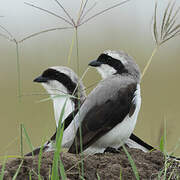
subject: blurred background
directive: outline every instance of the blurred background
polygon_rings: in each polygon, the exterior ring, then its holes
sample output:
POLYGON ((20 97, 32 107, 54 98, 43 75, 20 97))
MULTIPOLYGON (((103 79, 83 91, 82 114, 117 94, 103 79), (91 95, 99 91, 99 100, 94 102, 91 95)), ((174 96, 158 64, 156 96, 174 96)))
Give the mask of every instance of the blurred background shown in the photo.
MULTIPOLYGON (((74 32, 73 28, 45 33, 27 40, 19 45, 21 91, 22 97, 20 102, 18 98, 18 83, 16 53, 16 45, 0 36, 0 51, 1 55, 0 66, 0 125, 0 156, 9 155, 20 155, 20 123, 24 124, 34 146, 36 147, 42 144, 43 139, 47 139, 52 135, 55 130, 55 124, 52 104, 50 100, 39 104, 39 101, 49 96, 35 95, 31 94, 46 93, 41 85, 33 83, 33 79, 39 75, 47 68, 51 66, 64 65, 71 67, 77 72, 76 49, 74 45, 70 63, 68 63, 68 56, 74 32)), ((160 138, 163 133, 164 121, 166 121, 167 145, 167 151, 172 152, 180 140, 180 108, 180 86, 179 82, 180 78, 180 36, 169 41, 161 47, 154 57, 150 66, 141 83, 142 101, 141 109, 134 133, 153 146, 158 147, 160 142, 160 138)), ((152 36, 152 20, 155 1, 132 0, 127 3, 103 14, 93 19, 86 24, 82 25, 78 30, 79 44, 80 70, 79 74, 82 75, 86 68, 89 61, 97 58, 99 54, 106 49, 123 50, 133 57, 142 71, 151 55, 155 45, 152 36)), ((7 28, 18 41, 29 35, 49 28, 64 27, 70 26, 60 19, 44 12, 24 4, 24 0, 1 0, 0 13, 0 25, 7 28)), ((61 16, 66 17, 64 13, 55 1, 45 0, 32 0, 28 2, 54 12, 61 16)), ((62 0, 61 2, 73 18, 77 20, 79 10, 81 1, 62 0)), ((119 2, 114 0, 98 0, 96 7, 86 16, 89 17, 98 12, 119 2)), ((83 80, 86 87, 101 79, 99 75, 94 69, 90 69, 83 80)), ((162 0, 158 5, 158 19, 162 19, 162 13, 168 2, 167 0, 162 0)), ((24 141, 24 152, 30 151, 28 145, 24 141)), ((93 0, 89 0, 87 7, 90 7, 96 2, 93 0)), ((175 152, 176 156, 180 156, 180 147, 175 152)), ((175 6, 180 7, 180 3, 178 0, 175 6)), ((180 14, 177 20, 180 23, 180 14)), ((6 34, 2 29, 0 33, 6 34)), ((88 89, 88 93, 92 89, 88 89)))

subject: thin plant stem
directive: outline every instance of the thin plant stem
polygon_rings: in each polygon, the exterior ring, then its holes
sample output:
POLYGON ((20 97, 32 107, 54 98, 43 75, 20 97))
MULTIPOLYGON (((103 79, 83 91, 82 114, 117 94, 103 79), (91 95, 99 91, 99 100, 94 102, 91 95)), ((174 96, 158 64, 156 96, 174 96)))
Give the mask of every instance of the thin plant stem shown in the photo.
MULTIPOLYGON (((83 178, 84 176, 84 163, 83 158, 84 160, 83 147, 82 134, 82 130, 81 123, 79 128, 80 142, 80 151, 81 165, 81 174, 83 178)), ((80 105, 79 103, 79 107, 80 109, 80 105)))
POLYGON ((18 155, 20 156, 16 155, 7 155, 5 156, 0 156, 0 159, 3 159, 7 157, 7 159, 14 158, 18 158, 22 159, 22 156, 18 155))
POLYGON ((79 24, 79 23, 84 12, 87 4, 88 2, 88 0, 85 1, 87 2, 85 2, 80 15, 79 18, 79 20, 77 24, 79 24))
POLYGON ((25 4, 35 8, 43 11, 48 13, 49 14, 54 15, 54 16, 59 18, 60 19, 61 19, 67 23, 73 26, 75 24, 73 24, 69 21, 63 17, 60 16, 48 10, 34 5, 30 3, 24 2, 25 4))
POLYGON ((83 89, 83 91, 85 91, 95 86, 100 82, 98 81, 97 81, 92 84, 83 89))
POLYGON ((79 9, 78 16, 77 15, 78 19, 76 24, 78 27, 80 19, 83 9, 83 0, 81 0, 81 4, 79 9))
POLYGON ((24 125, 20 124, 20 146, 21 154, 21 158, 25 157, 24 156, 23 151, 23 126, 24 125))
POLYGON ((72 40, 71 44, 68 55, 68 63, 67 63, 69 66, 70 62, 72 55, 72 51, 74 46, 74 42, 76 37, 76 31, 75 33, 74 31, 72 40))
POLYGON ((14 41, 16 45, 16 57, 17 67, 18 81, 18 98, 20 102, 21 100, 21 88, 20 73, 20 69, 19 54, 19 45, 17 41, 16 40, 14 41))
POLYGON ((149 59, 144 69, 143 70, 141 77, 141 81, 147 71, 152 61, 152 60, 159 48, 159 46, 156 46, 153 51, 150 58, 149 59))
MULTIPOLYGON (((75 88, 72 95, 74 96, 75 93, 78 87, 79 82, 82 81, 89 69, 89 68, 88 66, 79 80, 78 83, 75 88)), ((83 90, 85 89, 82 90, 85 91, 87 89, 83 90)), ((79 99, 80 99, 80 98, 79 97, 79 99)))
POLYGON ((128 1, 132 1, 130 0, 126 0, 122 2, 114 5, 108 8, 104 9, 104 10, 99 12, 92 16, 83 21, 79 26, 80 26, 86 23, 92 19, 110 10, 115 8, 116 7, 117 7, 128 2, 128 1))
MULTIPOLYGON (((4 30, 11 38, 12 41, 13 37, 13 36, 4 26, 0 25, 0 28, 4 30)), ((9 37, 9 39, 10 39, 10 38, 9 37)))
POLYGON ((64 27, 60 28, 53 28, 45 30, 35 33, 32 34, 24 38, 17 42, 20 43, 21 43, 26 40, 33 37, 41 34, 44 33, 57 30, 71 29, 74 27, 64 27))
POLYGON ((7 151, 7 149, 9 149, 11 145, 15 142, 18 142, 16 141, 20 138, 19 137, 15 137, 12 141, 8 142, 9 143, 5 145, 7 146, 3 146, 2 150, 1 148, 0 150, 1 154, 3 151, 7 151))
MULTIPOLYGON (((66 170, 66 172, 69 172, 70 171, 77 166, 78 166, 81 161, 80 159, 79 161, 74 164, 73 166, 66 170)), ((84 156, 83 160, 87 159, 88 158, 93 155, 91 154, 86 155, 88 156, 84 156)))
POLYGON ((0 36, 8 40, 9 40, 9 37, 7 35, 0 33, 0 36))
POLYGON ((76 51, 77 65, 77 74, 79 78, 79 72, 80 74, 79 69, 79 47, 78 34, 78 29, 76 26, 75 30, 76 36, 76 51))
POLYGON ((67 16, 74 26, 75 26, 75 23, 73 19, 67 11, 58 0, 54 0, 61 8, 67 16))
POLYGON ((87 15, 93 8, 94 10, 94 8, 97 4, 97 2, 95 2, 90 8, 85 11, 87 12, 83 12, 85 13, 81 15, 80 22, 79 24, 81 24, 81 22, 87 15))

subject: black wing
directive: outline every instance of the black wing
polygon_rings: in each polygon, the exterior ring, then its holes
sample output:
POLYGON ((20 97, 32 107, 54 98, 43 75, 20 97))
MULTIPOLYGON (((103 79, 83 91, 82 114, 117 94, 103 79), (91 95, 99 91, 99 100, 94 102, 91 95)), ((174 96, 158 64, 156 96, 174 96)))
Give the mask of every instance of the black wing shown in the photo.
POLYGON ((90 109, 86 115, 83 119, 81 126, 78 128, 75 139, 72 145, 69 150, 69 152, 74 153, 79 153, 80 151, 80 129, 81 127, 82 142, 82 149, 84 150, 94 143, 96 141, 102 136, 105 134, 118 124, 123 121, 123 119, 128 115, 126 114, 132 115, 135 109, 135 105, 132 101, 134 96, 134 92, 136 91, 136 84, 134 83, 135 84, 130 84, 125 87, 120 89, 115 99, 107 97, 107 101, 99 106, 97 105, 90 109))

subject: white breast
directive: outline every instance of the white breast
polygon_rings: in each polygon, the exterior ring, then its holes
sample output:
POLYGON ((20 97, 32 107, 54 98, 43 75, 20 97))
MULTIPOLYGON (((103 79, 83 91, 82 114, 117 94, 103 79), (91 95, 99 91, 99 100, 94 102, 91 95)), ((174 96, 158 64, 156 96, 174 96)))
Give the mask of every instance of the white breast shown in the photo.
POLYGON ((133 101, 136 105, 136 108, 134 113, 130 118, 128 114, 123 121, 117 125, 111 130, 94 143, 94 144, 85 150, 85 153, 89 154, 98 153, 103 153, 106 148, 109 147, 117 148, 124 144, 125 141, 129 138, 135 127, 135 126, 140 108, 141 104, 140 87, 139 83, 137 86, 137 90, 135 92, 135 96, 133 100, 133 101))
POLYGON ((63 115, 62 122, 63 122, 70 113, 74 110, 74 106, 75 106, 73 102, 70 98, 64 97, 55 97, 53 100, 54 112, 56 124, 57 128, 58 126, 58 125, 60 117, 63 107, 65 103, 66 102, 65 110, 63 115), (67 100, 67 102, 65 101, 67 100))

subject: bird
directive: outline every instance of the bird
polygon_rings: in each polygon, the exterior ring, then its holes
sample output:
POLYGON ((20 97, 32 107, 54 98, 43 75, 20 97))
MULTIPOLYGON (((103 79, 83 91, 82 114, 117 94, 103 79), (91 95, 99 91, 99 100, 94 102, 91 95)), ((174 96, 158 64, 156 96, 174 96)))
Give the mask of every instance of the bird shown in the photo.
POLYGON ((38 77, 34 79, 34 82, 39 83, 43 84, 42 85, 46 90, 50 96, 53 102, 55 120, 56 122, 56 127, 57 125, 58 127, 60 114, 64 105, 65 101, 67 101, 64 113, 62 123, 70 113, 75 109, 77 109, 79 102, 81 105, 84 100, 85 100, 86 96, 83 83, 79 79, 76 73, 71 69, 67 67, 63 66, 55 66, 47 69, 38 77))
MULTIPOLYGON (((42 85, 46 90, 52 98, 54 109, 54 112, 60 111, 55 115, 56 123, 58 127, 58 123, 60 114, 62 107, 65 101, 65 98, 70 97, 71 103, 69 103, 70 107, 66 105, 65 112, 65 114, 68 114, 70 110, 68 108, 76 110, 71 112, 75 113, 79 112, 77 111, 78 107, 78 103, 82 104, 86 98, 85 87, 82 82, 78 77, 76 73, 71 69, 67 67, 63 66, 53 66, 55 67, 50 67, 44 70, 41 75, 34 79, 34 82, 37 83, 42 84, 42 85), (70 96, 75 90, 74 97, 70 96), (53 84, 57 84, 55 89, 53 84), (77 89, 79 92, 79 100, 78 98, 78 94, 77 89), (65 79, 65 78, 69 79, 68 81, 63 79, 65 79), (57 80, 57 76, 58 78, 60 80, 57 80), (54 108, 60 107, 57 109, 54 108), (67 95, 67 96, 63 96, 63 95, 67 95), (68 113, 66 111, 67 109, 68 113), (70 88, 67 87, 72 87, 70 88)), ((152 146, 146 143, 141 139, 132 133, 130 137, 126 142, 127 146, 140 149, 146 152, 150 151, 150 150, 154 149, 152 146)), ((56 132, 55 132, 48 142, 46 142, 43 148, 43 152, 48 151, 54 150, 53 146, 56 136, 56 132)), ((40 150, 40 146, 34 150, 34 151, 27 154, 26 155, 26 156, 30 156, 39 154, 40 150)), ((66 119, 65 123, 64 129, 66 129, 73 119, 73 116, 70 116, 70 117, 66 119)), ((65 120, 63 117, 62 122, 65 120)))
MULTIPOLYGON (((62 124, 67 117, 67 116, 76 109, 78 108, 79 104, 82 104, 86 97, 85 91, 84 90, 85 88, 81 80, 80 81, 77 75, 72 69, 65 66, 54 66, 48 68, 44 70, 42 74, 34 79, 33 82, 41 84, 51 97, 53 104, 55 123, 56 121, 56 127, 58 127, 61 112, 64 105, 66 101, 66 104, 62 120, 62 124)), ((56 131, 51 138, 44 144, 43 148, 43 152, 48 151, 54 150, 54 145, 56 137, 56 131)), ((30 156, 39 154, 40 150, 41 147, 39 147, 28 153, 27 152, 26 156, 30 156)), ((65 128, 68 123, 66 119, 65 128)))
POLYGON ((86 154, 101 153, 108 147, 112 147, 116 149, 125 143, 131 135, 135 127, 137 119, 141 104, 140 85, 141 74, 138 66, 133 59, 129 55, 122 51, 107 50, 102 53, 99 56, 96 60, 90 62, 89 65, 96 68, 100 74, 102 79, 98 84, 91 92, 81 106, 79 110, 74 119, 64 132, 62 145, 66 147, 70 147, 68 152, 73 153, 79 153, 82 149, 86 154), (75 135, 74 139, 72 135, 75 135))

